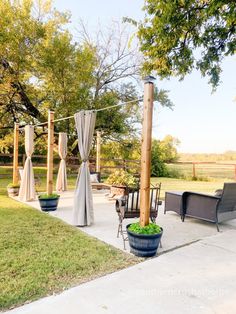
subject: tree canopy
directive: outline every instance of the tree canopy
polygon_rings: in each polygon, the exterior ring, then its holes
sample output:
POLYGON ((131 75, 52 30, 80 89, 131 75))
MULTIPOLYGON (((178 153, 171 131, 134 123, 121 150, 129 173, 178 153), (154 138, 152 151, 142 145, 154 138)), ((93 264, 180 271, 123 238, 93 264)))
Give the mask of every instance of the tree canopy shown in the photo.
POLYGON ((220 81, 221 66, 222 58, 235 54, 236 44, 236 0, 180 0, 176 1, 170 0, 146 0, 144 8, 146 16, 143 22, 139 24, 138 35, 141 46, 141 50, 145 56, 144 69, 147 73, 154 71, 162 78, 168 78, 171 76, 177 76, 181 79, 195 68, 199 70, 203 76, 209 77, 209 82, 215 89, 220 81))
MULTIPOLYGON (((77 31, 76 42, 68 27, 71 15, 67 12, 60 12, 52 8, 51 0, 36 1, 32 0, 1 0, 0 5, 0 16, 1 20, 0 39, 0 152, 12 152, 12 130, 15 122, 23 124, 31 123, 46 122, 48 109, 55 110, 55 119, 71 116, 76 112, 82 109, 98 109, 115 105, 121 102, 128 102, 138 99, 140 91, 137 82, 140 78, 141 61, 137 45, 129 43, 130 37, 126 27, 115 22, 107 29, 99 29, 91 35, 86 26, 81 22, 77 31)), ((135 137, 141 121, 141 109, 138 100, 130 105, 112 108, 109 110, 97 112, 96 129, 103 131, 103 138, 108 140, 112 139, 126 144, 125 139, 135 137)), ((73 118, 55 124, 55 132, 65 131, 70 134, 69 141, 70 153, 76 153, 78 148, 75 141, 77 138, 73 118)), ((35 128, 35 151, 41 154, 45 152, 45 146, 46 128, 35 128)), ((168 91, 155 89, 155 99, 163 106, 171 108, 174 104, 168 99, 168 91)), ((20 150, 23 150, 23 140, 21 144, 20 150)))
MULTIPOLYGON (((70 18, 68 13, 59 12, 52 8, 50 0, 39 1, 29 0, 16 1, 2 0, 0 4, 0 16, 1 20, 0 37, 0 109, 1 149, 7 151, 6 143, 11 143, 11 138, 7 135, 12 132, 15 122, 21 122, 21 124, 42 122, 46 121, 48 108, 55 111, 55 118, 59 118, 72 115, 80 109, 96 109, 139 98, 134 82, 134 77, 138 77, 139 65, 135 57, 135 51, 131 51, 127 45, 128 39, 125 38, 124 30, 112 27, 110 32, 103 33, 99 29, 100 38, 89 40, 88 32, 82 25, 80 31, 80 39, 76 42, 67 28, 70 18)), ((98 113, 96 127, 103 130, 104 134, 116 136, 135 133, 136 122, 140 121, 138 102, 132 106, 117 107, 108 111, 103 111, 98 113)), ((70 145, 74 141, 76 134, 73 121, 67 120, 55 124, 56 131, 66 131, 75 135, 74 139, 70 138, 70 145)), ((44 135, 44 130, 36 129, 36 140, 44 135)))

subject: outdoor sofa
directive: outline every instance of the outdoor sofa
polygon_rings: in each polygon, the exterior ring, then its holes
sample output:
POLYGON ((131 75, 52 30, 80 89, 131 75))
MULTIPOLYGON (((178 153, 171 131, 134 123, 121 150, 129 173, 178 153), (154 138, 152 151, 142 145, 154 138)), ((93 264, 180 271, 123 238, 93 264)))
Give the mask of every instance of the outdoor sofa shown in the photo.
POLYGON ((174 211, 181 216, 182 221, 184 221, 185 217, 191 217, 215 223, 218 231, 219 231, 219 223, 230 220, 236 219, 236 183, 224 183, 223 190, 219 191, 214 195, 203 194, 189 191, 179 192, 165 192, 165 203, 164 214, 168 211, 174 211))

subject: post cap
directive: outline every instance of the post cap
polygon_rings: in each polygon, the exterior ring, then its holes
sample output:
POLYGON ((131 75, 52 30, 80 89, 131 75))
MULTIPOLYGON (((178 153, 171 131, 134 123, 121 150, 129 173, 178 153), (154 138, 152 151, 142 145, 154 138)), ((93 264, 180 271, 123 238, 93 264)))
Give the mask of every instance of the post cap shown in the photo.
POLYGON ((155 83, 153 82, 157 79, 153 76, 149 75, 149 76, 144 77, 143 81, 144 79, 144 83, 155 83))

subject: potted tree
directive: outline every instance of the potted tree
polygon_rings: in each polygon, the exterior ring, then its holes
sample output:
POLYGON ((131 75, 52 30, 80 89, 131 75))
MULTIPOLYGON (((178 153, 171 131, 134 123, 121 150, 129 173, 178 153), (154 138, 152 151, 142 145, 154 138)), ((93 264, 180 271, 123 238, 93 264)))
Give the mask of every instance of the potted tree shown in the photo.
POLYGON ((19 194, 20 185, 18 184, 9 183, 7 187, 8 196, 12 197, 20 195, 19 194))
POLYGON ((49 211, 55 211, 57 208, 60 196, 61 195, 55 194, 42 194, 38 197, 40 205, 42 211, 48 212, 49 211))
POLYGON ((137 187, 138 183, 138 180, 133 175, 122 169, 116 171, 109 176, 106 181, 107 184, 111 185, 110 192, 111 195, 116 195, 123 196, 126 194, 127 188, 127 187, 131 187, 133 188, 137 187))

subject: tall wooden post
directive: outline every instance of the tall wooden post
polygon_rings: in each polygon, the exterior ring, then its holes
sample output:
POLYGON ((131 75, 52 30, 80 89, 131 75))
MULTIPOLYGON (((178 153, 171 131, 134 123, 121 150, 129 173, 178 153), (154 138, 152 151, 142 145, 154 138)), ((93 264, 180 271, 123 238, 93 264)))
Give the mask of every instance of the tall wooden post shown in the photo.
POLYGON ((47 163, 47 193, 48 195, 53 193, 53 155, 54 137, 54 112, 49 110, 48 115, 48 144, 47 163))
POLYGON ((192 173, 193 178, 196 178, 196 169, 194 161, 192 164, 193 168, 192 171, 193 169, 193 175, 192 173))
POLYGON ((143 227, 149 224, 150 210, 150 179, 151 171, 150 173, 151 163, 151 155, 152 133, 152 123, 153 107, 154 89, 153 78, 150 77, 145 78, 144 93, 144 106, 143 111, 142 132, 141 155, 141 170, 140 193, 140 225, 143 227))
POLYGON ((99 131, 97 131, 97 138, 96 153, 96 172, 99 172, 100 174, 101 169, 101 165, 100 161, 101 157, 100 158, 101 152, 101 132, 99 131))
POLYGON ((13 184, 18 184, 19 179, 18 172, 18 157, 19 135, 19 124, 17 123, 15 123, 14 128, 14 147, 13 164, 13 184))

